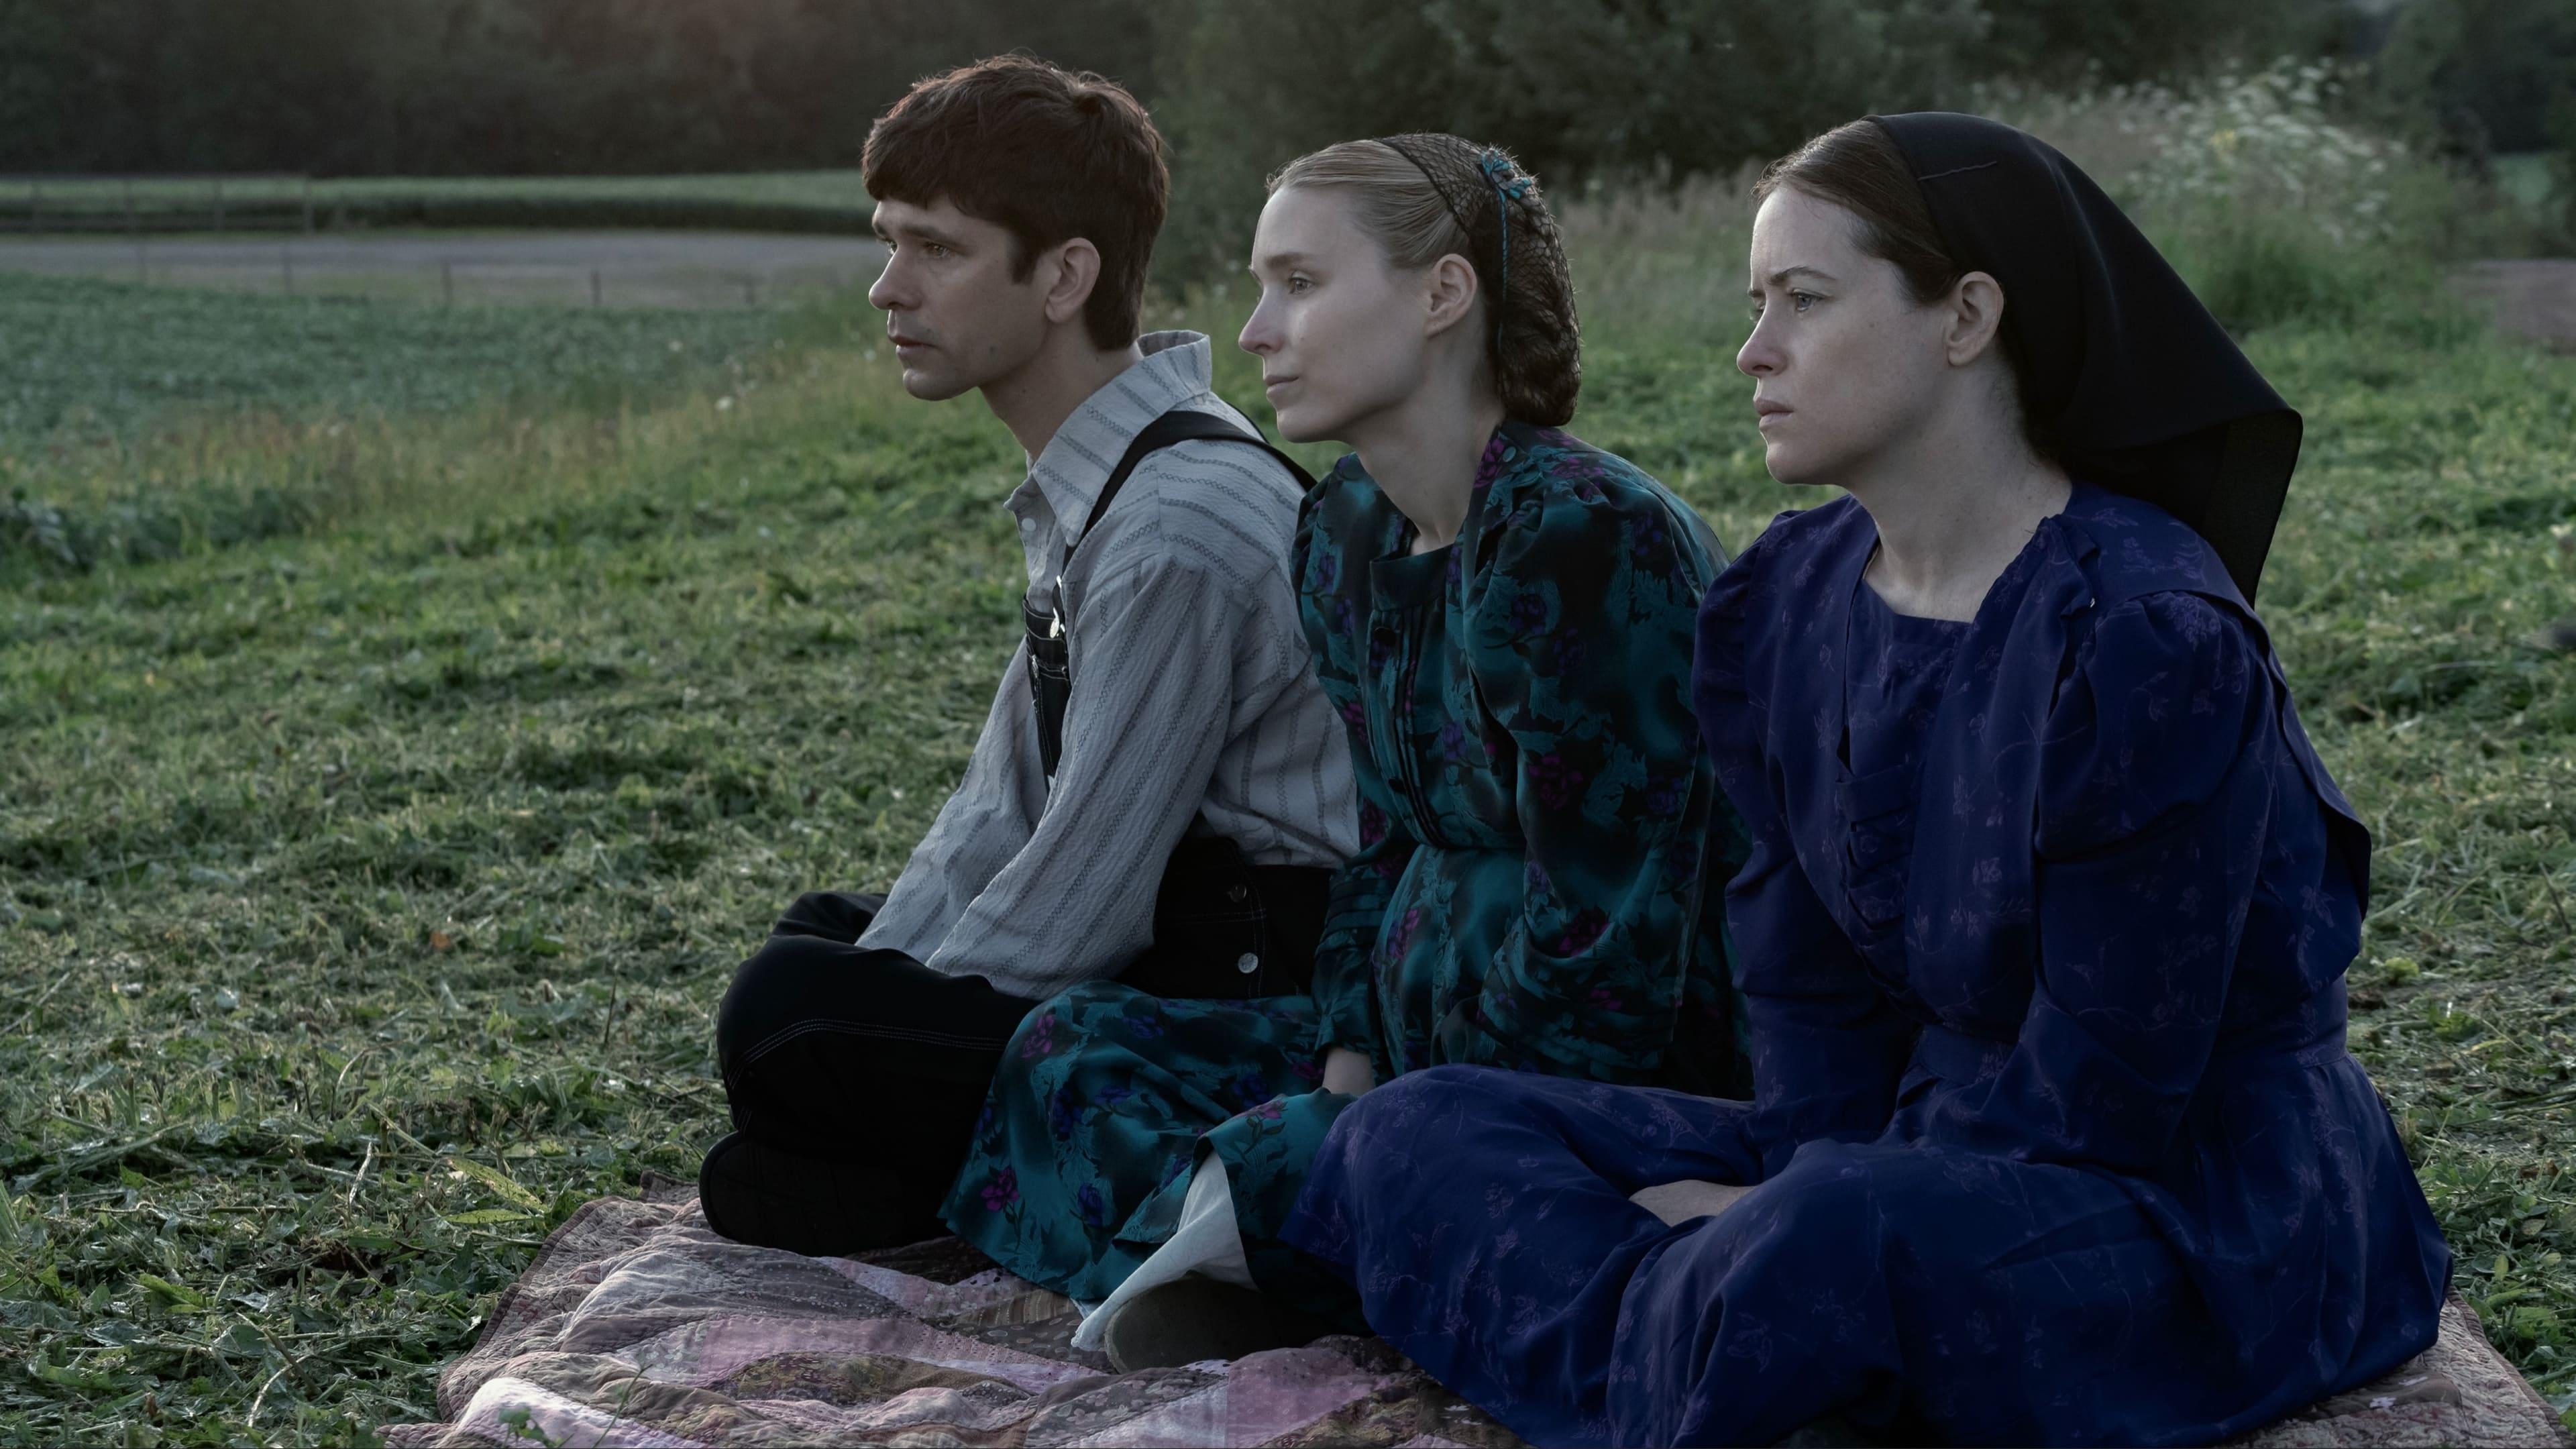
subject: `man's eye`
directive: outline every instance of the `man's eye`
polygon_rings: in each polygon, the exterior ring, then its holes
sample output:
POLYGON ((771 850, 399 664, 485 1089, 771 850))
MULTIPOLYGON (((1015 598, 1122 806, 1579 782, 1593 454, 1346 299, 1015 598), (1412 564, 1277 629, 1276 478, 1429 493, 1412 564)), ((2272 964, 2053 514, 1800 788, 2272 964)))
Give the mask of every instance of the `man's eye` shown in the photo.
POLYGON ((1311 289, 1313 285, 1311 279, 1301 276, 1292 276, 1288 283, 1288 290, 1293 294, 1301 293, 1311 289))
POLYGON ((1795 309, 1799 312, 1804 312, 1818 299, 1812 294, 1801 292, 1791 292, 1791 296, 1795 309))
POLYGON ((925 242, 920 245, 925 254, 934 258, 943 258, 950 255, 950 249, 940 244, 933 242, 925 242))

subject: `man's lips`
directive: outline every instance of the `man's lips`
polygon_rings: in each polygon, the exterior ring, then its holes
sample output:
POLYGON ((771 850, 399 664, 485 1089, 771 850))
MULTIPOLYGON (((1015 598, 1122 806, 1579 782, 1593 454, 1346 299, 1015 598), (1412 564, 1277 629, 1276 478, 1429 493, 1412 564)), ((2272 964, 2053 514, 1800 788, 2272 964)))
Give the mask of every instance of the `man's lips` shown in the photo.
POLYGON ((1757 428, 1765 427, 1775 419, 1790 414, 1793 410, 1785 405, 1771 400, 1757 399, 1755 405, 1757 416, 1757 428))
POLYGON ((889 340, 897 350, 926 348, 932 345, 922 340, 905 335, 889 333, 889 340))
POLYGON ((1265 377, 1264 382, 1265 393, 1298 380, 1296 375, 1284 375, 1277 377, 1265 377))

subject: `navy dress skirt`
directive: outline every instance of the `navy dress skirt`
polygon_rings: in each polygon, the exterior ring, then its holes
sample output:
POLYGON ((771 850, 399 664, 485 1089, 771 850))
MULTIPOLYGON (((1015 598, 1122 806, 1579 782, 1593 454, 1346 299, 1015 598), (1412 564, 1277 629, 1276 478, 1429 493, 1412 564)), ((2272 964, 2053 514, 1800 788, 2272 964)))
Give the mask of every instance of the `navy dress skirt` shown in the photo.
POLYGON ((2152 506, 2080 486, 2066 512, 2045 522, 1967 625, 1895 618, 1863 581, 1875 527, 1850 500, 1782 519, 1717 583, 1702 613, 1697 700, 1724 785, 1753 834, 1753 855, 1728 892, 1758 1095, 1749 1104, 1452 1067, 1405 1077, 1365 1097, 1336 1124, 1285 1235, 1351 1278, 1372 1326, 1448 1384, 1538 1444, 1765 1443, 1827 1413, 1906 1441, 2171 1444, 2221 1440, 2381 1374, 2433 1342, 2451 1260, 2372 1083, 2344 1049, 2344 982, 2366 899, 2368 839, 2310 749, 2261 626, 2200 538, 2152 506), (1641 1188, 1685 1178, 1757 1186, 1721 1214, 1670 1227, 1628 1199, 1641 1188))

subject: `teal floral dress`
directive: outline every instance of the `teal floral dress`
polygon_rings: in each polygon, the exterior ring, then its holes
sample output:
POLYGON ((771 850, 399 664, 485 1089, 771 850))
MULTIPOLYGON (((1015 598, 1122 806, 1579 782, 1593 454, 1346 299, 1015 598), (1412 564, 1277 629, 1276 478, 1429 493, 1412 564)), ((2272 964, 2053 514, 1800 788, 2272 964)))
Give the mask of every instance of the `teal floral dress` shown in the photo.
POLYGON ((1506 422, 1487 447, 1458 541, 1415 554, 1415 528, 1349 456, 1305 500, 1295 559, 1303 620, 1322 686, 1348 728, 1361 797, 1360 852, 1336 872, 1311 995, 1231 1002, 1160 999, 1114 983, 1088 983, 1043 1003, 1010 1043, 944 1216, 959 1234, 1016 1275, 1088 1301, 1105 1297, 1171 1234, 1201 1153, 1223 1160, 1255 1281, 1300 1299, 1338 1292, 1277 1238, 1327 1128, 1353 1098, 1318 1090, 1325 1053, 1337 1046, 1368 1055, 1380 1082, 1440 1063, 1487 1064, 1574 1078, 1740 1096, 1743 1085, 1722 918, 1722 888, 1742 859, 1742 836, 1702 747, 1689 695, 1696 608, 1724 562, 1704 523, 1652 477, 1559 431, 1506 422))

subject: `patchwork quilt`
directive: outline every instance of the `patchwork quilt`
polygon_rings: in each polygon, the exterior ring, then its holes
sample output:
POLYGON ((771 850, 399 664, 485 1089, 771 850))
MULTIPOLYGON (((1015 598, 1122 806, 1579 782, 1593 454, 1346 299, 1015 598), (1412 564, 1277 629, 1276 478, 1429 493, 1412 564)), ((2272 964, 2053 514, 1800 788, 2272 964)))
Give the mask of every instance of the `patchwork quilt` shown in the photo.
MULTIPOLYGON (((690 1185, 649 1179, 644 1200, 603 1199, 584 1205, 552 1235, 525 1276, 500 1298, 476 1346, 441 1375, 437 1422, 387 1427, 393 1449, 441 1446, 756 1446, 789 1445, 1154 1446, 1373 1445, 1415 1449, 1503 1449, 1521 1442, 1379 1341, 1344 1336, 1251 1357, 1122 1375, 1069 1341, 1079 1318, 1069 1300, 1006 1275, 953 1238, 851 1259, 819 1259, 732 1243, 707 1230, 690 1185)), ((2487 1343, 2469 1309, 2454 1298, 2437 1345, 2388 1379, 2323 1403, 2239 1442, 2253 1447, 2569 1444, 2548 1406, 2487 1343)))

